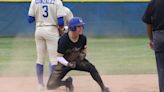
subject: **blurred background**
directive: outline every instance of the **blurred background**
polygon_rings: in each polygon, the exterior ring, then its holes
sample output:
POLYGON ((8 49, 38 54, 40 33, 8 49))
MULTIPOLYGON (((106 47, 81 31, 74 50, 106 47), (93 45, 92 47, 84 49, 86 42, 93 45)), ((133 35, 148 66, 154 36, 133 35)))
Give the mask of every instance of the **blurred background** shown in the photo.
MULTIPOLYGON (((130 74, 152 74, 156 73, 155 59, 154 58, 153 52, 148 46, 148 40, 146 34, 146 28, 142 20, 142 16, 148 4, 149 0, 65 0, 64 5, 71 9, 74 15, 74 16, 78 16, 83 18, 84 22, 86 23, 85 28, 84 34, 88 36, 88 57, 95 66, 97 67, 101 74, 107 75, 130 74)), ((27 19, 28 17, 28 11, 30 3, 30 0, 0 0, 0 61, 0 76, 31 76, 35 75, 35 69, 36 51, 34 37, 35 23, 29 24, 27 19)), ((71 72, 71 74, 77 75, 84 74, 78 72, 71 72)), ((47 75, 49 71, 45 69, 47 75)))
MULTIPOLYGON (((104 37, 113 36, 145 36, 146 30, 145 32, 145 27, 141 19, 148 2, 148 0, 66 0, 65 2, 64 0, 64 5, 71 9, 74 15, 74 16, 78 16, 83 18, 84 22, 86 23, 85 28, 85 32, 87 36, 100 36, 104 37)), ((34 32, 34 22, 33 24, 29 24, 27 20, 28 15, 28 11, 30 3, 30 0, 0 0, 0 12, 1 10, 0 17, 0 36, 15 36, 19 35, 28 36, 32 36, 34 32)))

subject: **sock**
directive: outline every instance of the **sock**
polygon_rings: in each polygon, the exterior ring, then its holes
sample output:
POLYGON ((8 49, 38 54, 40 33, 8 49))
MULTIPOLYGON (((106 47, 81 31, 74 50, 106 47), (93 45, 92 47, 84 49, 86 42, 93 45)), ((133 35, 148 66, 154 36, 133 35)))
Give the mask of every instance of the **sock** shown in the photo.
POLYGON ((36 71, 38 82, 39 84, 43 84, 44 86, 43 76, 44 66, 40 64, 36 64, 36 71))

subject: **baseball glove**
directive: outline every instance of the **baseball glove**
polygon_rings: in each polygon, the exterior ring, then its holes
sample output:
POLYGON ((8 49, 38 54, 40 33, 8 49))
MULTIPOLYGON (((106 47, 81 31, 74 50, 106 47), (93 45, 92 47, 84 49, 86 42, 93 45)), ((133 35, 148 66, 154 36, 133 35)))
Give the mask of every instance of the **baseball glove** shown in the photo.
POLYGON ((83 61, 85 59, 86 55, 87 54, 83 52, 79 49, 75 48, 73 49, 67 52, 69 53, 66 55, 66 59, 70 62, 74 62, 77 61, 75 62, 79 61, 83 61))

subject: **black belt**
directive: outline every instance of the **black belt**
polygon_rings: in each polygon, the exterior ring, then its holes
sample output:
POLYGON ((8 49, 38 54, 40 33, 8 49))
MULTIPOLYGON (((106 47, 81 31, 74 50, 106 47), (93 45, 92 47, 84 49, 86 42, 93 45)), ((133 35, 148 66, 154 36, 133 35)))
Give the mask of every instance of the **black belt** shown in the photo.
POLYGON ((164 31, 164 30, 153 30, 154 32, 159 31, 164 31))

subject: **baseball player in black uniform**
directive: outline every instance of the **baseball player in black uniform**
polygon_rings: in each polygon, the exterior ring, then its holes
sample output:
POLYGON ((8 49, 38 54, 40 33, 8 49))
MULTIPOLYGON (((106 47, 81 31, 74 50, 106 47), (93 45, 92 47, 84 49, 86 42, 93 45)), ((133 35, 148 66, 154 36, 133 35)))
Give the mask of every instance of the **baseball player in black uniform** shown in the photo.
POLYGON ((98 83, 101 88, 102 92, 109 92, 109 89, 106 87, 105 86, 98 72, 93 64, 92 64, 85 58, 86 54, 86 49, 87 41, 86 37, 82 34, 81 34, 83 30, 84 26, 84 23, 81 18, 77 17, 73 17, 70 21, 68 26, 69 30, 69 31, 62 36, 59 40, 58 42, 58 46, 57 53, 58 51, 57 57, 58 63, 57 65, 50 76, 50 77, 47 84, 47 89, 51 90, 54 89, 55 89, 61 86, 65 86, 70 90, 68 91, 73 92, 73 88, 72 79, 73 78, 69 77, 64 81, 62 81, 63 77, 71 70, 76 70, 89 72, 94 80, 98 83))
POLYGON ((147 28, 148 36, 150 41, 149 44, 151 48, 155 51, 155 54, 157 66, 159 82, 159 88, 160 92, 164 92, 164 9, 163 11, 164 7, 164 0, 152 0, 148 5, 148 6, 143 17, 143 21, 147 24, 147 28))

